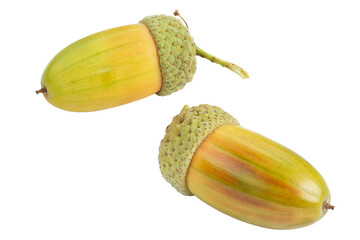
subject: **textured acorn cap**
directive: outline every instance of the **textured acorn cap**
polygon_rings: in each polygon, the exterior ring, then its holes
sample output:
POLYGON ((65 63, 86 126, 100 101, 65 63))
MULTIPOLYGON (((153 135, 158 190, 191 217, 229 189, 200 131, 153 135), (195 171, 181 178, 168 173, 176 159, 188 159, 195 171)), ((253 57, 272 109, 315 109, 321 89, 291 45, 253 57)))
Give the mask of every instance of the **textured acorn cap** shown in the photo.
POLYGON ((186 105, 178 115, 174 117, 170 125, 167 127, 165 135, 161 142, 159 150, 159 159, 160 169, 163 176, 176 190, 185 195, 193 195, 186 186, 186 173, 194 153, 201 143, 212 131, 221 126, 228 124, 239 125, 238 121, 229 114, 218 107, 207 105, 201 105, 190 108, 186 105))
POLYGON ((185 84, 191 81, 196 70, 196 47, 188 30, 180 21, 174 17, 163 15, 155 15, 153 16, 146 17, 139 22, 146 25, 150 31, 153 37, 158 50, 158 53, 162 78, 162 86, 160 90, 157 94, 161 96, 169 95, 183 88, 185 84))

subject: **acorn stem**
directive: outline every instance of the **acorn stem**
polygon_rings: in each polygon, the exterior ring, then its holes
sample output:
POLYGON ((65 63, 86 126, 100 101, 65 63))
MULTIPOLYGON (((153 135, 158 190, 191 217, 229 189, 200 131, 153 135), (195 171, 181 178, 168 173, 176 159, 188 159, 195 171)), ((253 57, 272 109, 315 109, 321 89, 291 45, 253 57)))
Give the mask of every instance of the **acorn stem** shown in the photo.
POLYGON ((208 53, 196 46, 196 55, 207 59, 212 62, 214 62, 222 66, 227 68, 241 76, 244 79, 249 78, 249 75, 240 67, 234 64, 218 58, 208 53))
POLYGON ((42 88, 36 91, 36 94, 42 93, 46 93, 47 91, 45 87, 42 87, 42 88))

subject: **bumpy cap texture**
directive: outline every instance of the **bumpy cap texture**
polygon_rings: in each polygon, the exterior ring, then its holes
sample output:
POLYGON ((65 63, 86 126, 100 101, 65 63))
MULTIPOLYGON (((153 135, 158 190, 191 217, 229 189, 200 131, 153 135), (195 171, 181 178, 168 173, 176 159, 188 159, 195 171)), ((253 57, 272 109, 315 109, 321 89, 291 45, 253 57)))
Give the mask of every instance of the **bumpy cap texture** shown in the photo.
POLYGON ((157 47, 162 77, 162 86, 160 90, 157 94, 161 96, 169 95, 183 88, 185 84, 191 81, 196 70, 196 47, 191 36, 190 35, 188 30, 181 22, 181 21, 174 17, 163 15, 156 15, 152 16, 146 17, 139 22, 146 25, 150 31, 157 47))
POLYGON ((161 142, 159 150, 159 159, 160 169, 163 176, 176 190, 185 195, 193 195, 186 186, 186 173, 194 153, 201 143, 212 131, 221 126, 228 124, 239 125, 238 121, 229 114, 216 106, 202 105, 190 108, 186 105, 180 113, 174 117, 170 125, 167 127, 165 135, 161 142))

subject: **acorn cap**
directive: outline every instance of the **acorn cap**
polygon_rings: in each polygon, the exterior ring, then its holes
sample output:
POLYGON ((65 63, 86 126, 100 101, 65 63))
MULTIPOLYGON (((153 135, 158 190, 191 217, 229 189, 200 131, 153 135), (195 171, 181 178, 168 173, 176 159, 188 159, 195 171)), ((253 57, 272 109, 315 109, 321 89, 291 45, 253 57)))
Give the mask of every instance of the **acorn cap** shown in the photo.
POLYGON ((188 167, 195 152, 201 143, 212 131, 221 126, 226 124, 239 125, 238 121, 229 114, 216 106, 202 105, 190 108, 186 105, 178 115, 174 117, 170 125, 167 127, 165 135, 161 142, 159 150, 159 159, 160 169, 163 176, 176 190, 185 195, 193 195, 186 186, 186 175, 188 167))
POLYGON ((152 16, 146 17, 139 22, 146 25, 150 31, 153 37, 158 50, 158 53, 162 78, 162 85, 160 91, 156 93, 161 96, 169 95, 183 88, 185 84, 191 81, 196 70, 196 47, 188 30, 181 22, 181 21, 174 17, 163 15, 156 15, 152 16))

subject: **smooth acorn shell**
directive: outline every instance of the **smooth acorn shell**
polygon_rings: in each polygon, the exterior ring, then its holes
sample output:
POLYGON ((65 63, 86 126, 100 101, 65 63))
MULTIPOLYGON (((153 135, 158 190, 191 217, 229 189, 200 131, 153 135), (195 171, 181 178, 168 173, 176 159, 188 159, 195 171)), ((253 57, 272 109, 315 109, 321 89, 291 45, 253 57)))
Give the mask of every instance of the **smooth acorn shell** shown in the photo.
POLYGON ((326 206, 330 201, 330 195, 329 190, 324 180, 314 167, 297 154, 281 145, 263 136, 238 126, 230 125, 225 125, 214 130, 201 144, 192 158, 187 174, 187 186, 192 193, 202 200, 220 211, 245 222, 264 227, 278 229, 288 229, 302 227, 313 223, 323 217, 327 211, 326 206))
MULTIPOLYGON (((234 64, 216 57, 208 53, 196 46, 188 29, 180 20, 174 17, 163 15, 154 15, 142 19, 140 23, 111 29, 88 36, 70 45, 55 56, 44 71, 41 82, 41 88, 36 93, 43 93, 48 102, 57 107, 68 111, 83 112, 101 110, 129 103, 146 97, 155 93, 160 96, 169 95, 181 89, 192 80, 196 70, 196 55, 200 56, 229 69, 244 78, 248 78, 248 74, 241 68, 234 64)), ((180 15, 176 10, 174 15, 180 15)))
POLYGON ((70 111, 94 111, 114 107, 146 97, 159 91, 161 87, 161 74, 156 46, 149 30, 144 24, 135 24, 111 29, 94 34, 84 38, 68 46, 55 56, 44 71, 41 82, 42 87, 46 89, 44 95, 48 102, 59 108, 70 111))
POLYGON ((259 134, 241 127, 234 117, 217 107, 204 104, 190 108, 186 106, 182 109, 181 113, 174 117, 170 125, 166 128, 166 132, 159 149, 159 161, 161 172, 166 180, 178 191, 185 195, 194 195, 221 212, 240 220, 259 226, 275 229, 290 229, 306 226, 315 222, 324 216, 328 209, 334 209, 330 204, 330 192, 323 178, 313 166, 300 156, 282 145, 259 134))
POLYGON ((41 82, 41 89, 35 93, 44 93, 45 98, 56 107, 66 110, 80 112, 101 110, 129 103, 146 97, 155 93, 161 96, 169 95, 183 88, 185 84, 191 81, 196 70, 196 47, 188 30, 179 20, 173 17, 164 15, 154 15, 142 19, 140 23, 106 30, 86 37, 70 45, 56 55, 44 71, 41 82))

